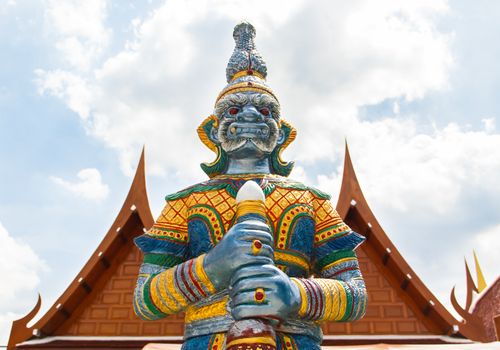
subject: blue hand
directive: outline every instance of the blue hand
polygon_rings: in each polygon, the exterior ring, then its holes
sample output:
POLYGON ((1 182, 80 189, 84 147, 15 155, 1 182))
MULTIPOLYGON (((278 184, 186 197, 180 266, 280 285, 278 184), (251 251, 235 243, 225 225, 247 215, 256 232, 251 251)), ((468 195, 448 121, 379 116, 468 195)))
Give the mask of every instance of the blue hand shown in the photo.
POLYGON ((235 272, 248 265, 255 265, 273 264, 273 239, 268 226, 263 222, 256 220, 249 220, 234 225, 217 245, 207 253, 204 262, 204 269, 217 290, 220 290, 228 287, 231 278, 235 272), (252 251, 252 241, 259 240, 262 244, 262 248, 258 254, 254 255, 252 251))
POLYGON ((298 286, 282 271, 272 264, 265 265, 256 265, 243 267, 234 274, 231 280, 231 285, 229 290, 231 313, 236 320, 246 318, 268 318, 282 320, 290 318, 296 318, 300 307, 301 298, 298 286), (264 301, 259 302, 255 299, 256 295, 255 293, 258 288, 263 288, 265 295, 264 301))

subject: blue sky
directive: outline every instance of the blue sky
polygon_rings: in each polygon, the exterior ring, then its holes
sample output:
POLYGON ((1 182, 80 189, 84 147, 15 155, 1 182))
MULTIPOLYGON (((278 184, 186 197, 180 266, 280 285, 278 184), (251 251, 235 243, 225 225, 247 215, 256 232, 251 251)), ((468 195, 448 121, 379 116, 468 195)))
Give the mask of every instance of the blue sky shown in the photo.
MULTIPOLYGON (((224 85, 225 66, 232 51, 232 28, 239 20, 248 19, 257 27, 257 44, 269 66, 268 81, 280 98, 284 117, 298 128, 298 139, 284 155, 298 164, 291 176, 337 195, 340 183, 344 136, 348 139, 358 177, 374 213, 415 271, 446 306, 453 284, 464 294, 463 255, 471 259, 471 249, 476 248, 488 282, 498 276, 500 241, 500 152, 500 136, 498 129, 500 78, 500 45, 498 41, 500 4, 492 1, 406 1, 305 2, 189 1, 178 0, 137 2, 96 0, 84 1, 9 1, 0 3, 0 182, 0 268, 4 280, 0 285, 0 329, 7 329, 11 320, 25 314, 34 304, 38 290, 48 308, 73 278, 101 240, 118 211, 127 192, 142 145, 146 146, 148 191, 154 214, 159 214, 164 195, 205 178, 198 164, 213 158, 196 137, 195 128, 211 112, 216 95, 224 85)), ((0 337, 5 343, 6 330, 0 337)))

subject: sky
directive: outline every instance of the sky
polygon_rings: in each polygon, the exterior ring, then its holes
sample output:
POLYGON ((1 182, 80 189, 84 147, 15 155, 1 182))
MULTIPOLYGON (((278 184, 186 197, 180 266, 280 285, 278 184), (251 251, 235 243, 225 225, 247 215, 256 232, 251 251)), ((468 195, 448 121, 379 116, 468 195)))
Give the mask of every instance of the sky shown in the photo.
POLYGON ((500 262, 500 135, 499 131, 500 51, 500 2, 491 1, 330 1, 152 0, 147 2, 107 0, 1 0, 0 9, 0 345, 6 343, 11 321, 26 314, 35 305, 37 292, 43 296, 42 315, 70 283, 93 252, 115 218, 127 194, 141 150, 145 145, 148 193, 154 216, 159 215, 165 195, 206 179, 198 164, 214 158, 198 139, 195 129, 212 111, 216 96, 225 84, 225 67, 233 49, 232 29, 239 21, 248 20, 257 28, 256 44, 268 65, 268 83, 278 95, 282 106, 282 116, 298 129, 298 137, 283 156, 297 163, 291 177, 326 191, 336 200, 341 182, 345 138, 361 185, 372 211, 409 264, 440 301, 451 310, 448 296, 454 284, 463 303, 465 286, 464 257, 472 264, 472 249, 476 250, 488 283, 498 278, 500 262))

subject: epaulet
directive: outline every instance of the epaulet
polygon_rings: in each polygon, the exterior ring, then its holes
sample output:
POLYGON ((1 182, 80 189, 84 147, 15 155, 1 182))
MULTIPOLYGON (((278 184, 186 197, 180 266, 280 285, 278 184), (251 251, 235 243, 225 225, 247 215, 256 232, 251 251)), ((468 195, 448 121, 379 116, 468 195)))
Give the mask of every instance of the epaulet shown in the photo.
POLYGON ((223 184, 214 183, 210 181, 206 181, 189 187, 169 195, 165 196, 165 201, 171 201, 187 197, 193 193, 200 192, 205 192, 211 190, 218 190, 227 186, 223 184))
POLYGON ((320 190, 315 188, 296 181, 287 179, 287 181, 280 182, 278 186, 280 187, 299 190, 305 190, 309 191, 314 195, 320 199, 327 200, 331 199, 330 195, 320 190))
POLYGON ((326 200, 330 200, 332 196, 318 189, 313 187, 309 187, 309 191, 311 191, 314 195, 320 199, 326 200))

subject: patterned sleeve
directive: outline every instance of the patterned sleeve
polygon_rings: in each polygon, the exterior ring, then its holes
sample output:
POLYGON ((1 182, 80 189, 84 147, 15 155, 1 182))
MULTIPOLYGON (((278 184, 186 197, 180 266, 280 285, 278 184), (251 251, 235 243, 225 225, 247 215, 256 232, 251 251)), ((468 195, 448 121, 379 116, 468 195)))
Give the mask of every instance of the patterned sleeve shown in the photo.
POLYGON ((316 199, 314 206, 315 212, 316 230, 314 240, 314 259, 313 272, 319 278, 303 279, 293 279, 298 286, 301 293, 302 301, 299 316, 306 319, 328 321, 351 321, 363 317, 366 307, 367 295, 363 278, 359 269, 358 261, 354 250, 364 241, 364 237, 351 230, 342 220, 331 204, 329 200, 316 199))
POLYGON ((187 210, 182 199, 168 202, 156 222, 149 231, 135 239, 135 243, 144 254, 144 259, 139 271, 139 274, 134 294, 134 309, 136 314, 143 319, 150 320, 158 319, 182 311, 191 303, 195 302, 215 292, 215 289, 205 273, 203 266, 204 255, 187 261, 185 257, 187 252, 188 234, 186 214, 187 210))

